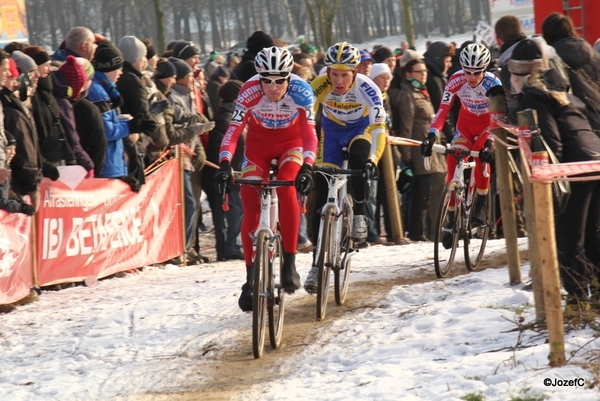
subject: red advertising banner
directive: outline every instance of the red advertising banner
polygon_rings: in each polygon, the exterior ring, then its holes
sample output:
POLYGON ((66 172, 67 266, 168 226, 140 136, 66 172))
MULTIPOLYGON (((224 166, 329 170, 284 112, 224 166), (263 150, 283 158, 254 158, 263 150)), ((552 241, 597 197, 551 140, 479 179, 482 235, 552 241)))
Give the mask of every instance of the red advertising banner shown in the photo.
POLYGON ((0 304, 7 304, 15 302, 29 295, 31 289, 33 285, 30 238, 31 217, 21 214, 10 214, 0 210, 0 304))
POLYGON ((60 179, 55 182, 45 179, 40 186, 40 208, 36 216, 37 230, 37 286, 68 282, 81 281, 90 276, 101 278, 115 273, 164 261, 182 254, 183 248, 181 188, 178 161, 173 159, 149 176, 139 193, 132 192, 129 185, 118 179, 84 179, 85 172, 78 165, 60 168, 60 179))

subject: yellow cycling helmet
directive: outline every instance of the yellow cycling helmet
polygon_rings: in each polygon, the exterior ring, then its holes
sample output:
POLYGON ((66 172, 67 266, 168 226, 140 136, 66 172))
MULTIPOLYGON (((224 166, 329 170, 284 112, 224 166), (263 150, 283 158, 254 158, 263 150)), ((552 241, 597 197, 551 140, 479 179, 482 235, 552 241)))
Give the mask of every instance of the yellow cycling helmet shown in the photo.
POLYGON ((339 42, 328 48, 324 58, 324 63, 327 67, 331 68, 347 70, 355 70, 360 62, 360 51, 346 42, 339 42))

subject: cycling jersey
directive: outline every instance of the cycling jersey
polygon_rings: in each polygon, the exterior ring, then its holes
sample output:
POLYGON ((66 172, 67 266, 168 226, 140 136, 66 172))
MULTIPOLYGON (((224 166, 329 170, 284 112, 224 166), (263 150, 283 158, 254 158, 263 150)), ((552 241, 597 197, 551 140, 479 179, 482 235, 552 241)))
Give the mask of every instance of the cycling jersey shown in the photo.
POLYGON ((264 142, 264 146, 269 146, 273 141, 281 142, 300 135, 302 139, 303 157, 304 163, 314 164, 317 145, 314 117, 314 100, 311 88, 307 83, 295 74, 291 74, 288 91, 282 99, 276 102, 270 101, 264 94, 260 81, 260 75, 256 75, 245 83, 239 93, 236 106, 228 129, 222 141, 219 156, 219 162, 226 160, 230 161, 234 153, 238 140, 246 125, 253 139, 264 142))
MULTIPOLYGON (((440 106, 431 124, 431 128, 439 132, 443 127, 448 113, 455 98, 460 98, 461 106, 456 126, 456 131, 452 140, 451 147, 467 150, 474 150, 478 151, 485 146, 485 142, 492 136, 487 130, 490 123, 489 101, 485 93, 493 86, 501 85, 501 81, 491 73, 485 72, 481 83, 473 88, 467 82, 464 71, 460 70, 452 75, 446 85, 440 106)), ((476 157, 475 178, 478 193, 486 194, 489 188, 490 177, 485 177, 480 160, 476 157)), ((453 177, 456 161, 455 156, 447 156, 447 173, 446 182, 450 182, 453 177)), ((450 207, 454 207, 454 199, 450 199, 450 207)))
MULTIPOLYGON (((314 119, 314 99, 312 90, 308 84, 295 74, 291 74, 287 92, 281 100, 272 103, 263 92, 260 75, 256 75, 243 85, 239 93, 236 106, 228 129, 221 143, 219 161, 230 161, 234 153, 239 138, 247 124, 248 129, 246 137, 242 174, 242 178, 268 178, 271 159, 278 159, 277 180, 295 180, 303 162, 310 164, 314 163, 317 144, 314 119)), ((297 246, 300 214, 296 190, 294 186, 285 186, 276 189, 280 207, 279 216, 283 247, 287 252, 295 253, 297 246)), ((252 262, 253 246, 250 234, 258 227, 260 212, 260 198, 254 188, 242 184, 240 191, 244 213, 241 226, 243 251, 246 265, 250 266, 252 262)))
POLYGON ((461 102, 461 106, 457 124, 457 131, 473 137, 478 136, 489 126, 489 101, 485 94, 493 86, 501 85, 501 81, 491 73, 485 72, 482 82, 474 88, 468 85, 464 71, 460 70, 451 76, 446 85, 444 91, 440 106, 430 126, 439 132, 443 127, 448 113, 455 98, 458 97, 461 102))
POLYGON ((310 83, 316 98, 316 108, 321 105, 323 117, 321 122, 322 132, 317 164, 330 164, 340 167, 343 160, 342 148, 348 146, 351 141, 361 135, 371 142, 369 158, 377 163, 383 152, 386 144, 385 130, 386 114, 383 106, 381 90, 369 78, 361 74, 357 74, 352 86, 344 95, 336 94, 327 75, 318 76, 310 83))

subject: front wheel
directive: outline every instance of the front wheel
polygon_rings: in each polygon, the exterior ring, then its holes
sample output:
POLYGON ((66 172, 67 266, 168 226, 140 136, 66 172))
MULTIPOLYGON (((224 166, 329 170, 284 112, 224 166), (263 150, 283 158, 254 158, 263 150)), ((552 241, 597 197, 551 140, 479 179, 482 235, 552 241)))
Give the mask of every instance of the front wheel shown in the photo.
POLYGON ((347 201, 344 207, 344 211, 342 216, 341 243, 341 260, 339 266, 336 266, 334 270, 334 290, 336 305, 342 305, 345 303, 348 289, 351 265, 350 253, 353 247, 353 242, 350 235, 352 229, 353 215, 352 207, 347 201))
MULTIPOLYGON (((483 269, 481 262, 483 258, 485 248, 491 229, 492 221, 491 212, 492 208, 491 201, 491 193, 489 190, 487 195, 483 195, 486 197, 485 217, 485 221, 481 222, 476 222, 473 216, 474 215, 473 205, 472 207, 470 212, 464 240, 464 247, 466 267, 469 271, 478 271, 483 269)), ((472 204, 476 206, 479 195, 475 192, 472 204)))
POLYGON ((276 233, 276 236, 270 260, 270 269, 268 289, 270 295, 267 302, 269 333, 270 341, 272 348, 276 349, 280 346, 281 342, 283 328, 285 305, 285 293, 279 285, 275 287, 276 278, 281 279, 281 268, 283 264, 283 249, 280 235, 276 233))
POLYGON ((265 335, 267 300, 267 285, 269 278, 268 269, 269 261, 268 236, 266 231, 261 231, 256 240, 256 249, 253 264, 253 320, 252 333, 253 353, 255 358, 260 358, 262 354, 264 346, 265 335))
POLYGON ((316 316, 319 321, 324 319, 326 314, 328 298, 329 282, 331 267, 332 238, 331 237, 334 220, 334 211, 332 207, 330 207, 323 213, 322 228, 322 236, 319 240, 319 257, 317 261, 317 265, 319 269, 318 277, 317 296, 317 305, 316 316))
POLYGON ((436 275, 439 279, 447 277, 455 259, 458 243, 460 230, 458 225, 461 220, 460 211, 460 207, 455 207, 455 212, 449 212, 450 200, 457 195, 456 183, 450 182, 446 188, 445 193, 440 206, 434 239, 434 262, 436 275))

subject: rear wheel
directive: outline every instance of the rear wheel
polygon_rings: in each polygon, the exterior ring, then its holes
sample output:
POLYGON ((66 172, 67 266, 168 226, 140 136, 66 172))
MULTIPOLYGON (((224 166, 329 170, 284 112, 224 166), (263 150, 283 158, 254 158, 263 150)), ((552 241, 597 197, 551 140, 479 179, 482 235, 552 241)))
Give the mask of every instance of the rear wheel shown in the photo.
POLYGON ((436 276, 439 278, 443 278, 447 277, 455 259, 459 236, 458 224, 460 221, 460 207, 456 207, 454 213, 449 212, 449 204, 453 196, 456 196, 456 183, 450 182, 447 187, 441 204, 438 216, 438 220, 434 237, 434 260, 436 276))
POLYGON ((334 290, 336 305, 342 305, 345 303, 348 289, 351 264, 350 252, 352 251, 353 243, 350 237, 350 235, 352 228, 353 214, 351 206, 347 201, 344 206, 344 210, 343 215, 339 218, 342 218, 341 241, 341 260, 338 266, 335 267, 334 272, 334 290))
MULTIPOLYGON (((475 223, 473 218, 474 210, 471 211, 466 229, 464 241, 464 245, 466 268, 470 271, 477 271, 482 270, 481 263, 484 253, 485 248, 491 229, 492 222, 491 211, 491 192, 488 191, 486 202, 486 208, 485 221, 481 224, 475 223)), ((475 205, 480 195, 475 192, 472 205, 475 205)))
POLYGON ((274 284, 281 281, 281 267, 283 264, 283 249, 280 235, 276 234, 272 255, 272 259, 268 283, 269 297, 267 301, 269 332, 270 341, 272 348, 277 349, 281 343, 283 325, 284 319, 285 293, 280 285, 274 284))
POLYGON ((253 353, 255 358, 260 358, 263 353, 266 321, 267 297, 268 266, 269 262, 268 239, 267 232, 261 230, 256 241, 256 250, 253 265, 253 329, 252 333, 253 353))
POLYGON ((334 212, 332 207, 329 207, 324 213, 324 217, 321 224, 323 224, 322 237, 319 242, 320 246, 319 253, 319 257, 317 261, 317 265, 319 269, 317 292, 317 312, 316 314, 317 320, 322 320, 325 318, 327 306, 330 274, 330 266, 332 246, 332 228, 334 221, 334 212))

